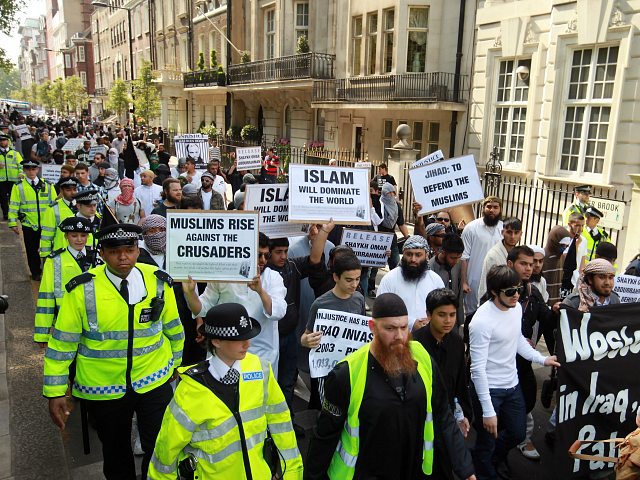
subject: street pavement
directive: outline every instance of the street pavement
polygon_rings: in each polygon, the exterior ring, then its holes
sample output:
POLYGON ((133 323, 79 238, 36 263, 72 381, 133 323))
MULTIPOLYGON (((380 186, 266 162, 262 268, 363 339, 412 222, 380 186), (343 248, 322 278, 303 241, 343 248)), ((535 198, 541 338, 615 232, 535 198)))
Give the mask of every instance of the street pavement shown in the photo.
MULTIPOLYGON (((48 404, 42 395, 42 380, 44 351, 32 340, 36 301, 39 283, 30 281, 21 238, 8 229, 5 221, 0 223, 0 293, 8 295, 10 307, 6 315, 0 315, 0 480, 93 480, 103 479, 101 446, 95 430, 89 429, 91 453, 84 456, 79 411, 70 399, 71 414, 64 431, 60 431, 53 423, 48 413, 48 404), (6 348, 6 376, 4 370, 6 348)), ((534 411, 535 427, 533 442, 542 456, 541 462, 528 460, 515 450, 510 453, 509 460, 515 480, 546 480, 553 478, 554 464, 552 451, 544 441, 546 426, 553 407, 545 410, 538 402, 534 411)), ((307 409, 309 375, 301 372, 293 403, 294 421, 305 429, 305 436, 297 439, 304 460, 318 412, 307 409)), ((550 369, 535 365, 535 369, 539 390, 550 369)), ((468 446, 473 445, 475 435, 473 427, 466 441, 468 446)), ((377 285, 384 272, 380 270, 377 285)), ((142 457, 137 457, 138 469, 142 457)), ((366 299, 370 307, 373 299, 366 299)), ((544 343, 537 348, 544 350, 544 343)))

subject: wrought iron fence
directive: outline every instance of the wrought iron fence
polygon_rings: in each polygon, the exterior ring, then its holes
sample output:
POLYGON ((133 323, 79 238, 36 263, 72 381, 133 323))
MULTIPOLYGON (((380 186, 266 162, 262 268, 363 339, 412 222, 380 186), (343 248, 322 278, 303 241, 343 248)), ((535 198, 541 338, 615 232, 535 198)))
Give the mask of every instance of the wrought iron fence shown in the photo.
POLYGON ((311 78, 322 79, 334 79, 335 65, 335 55, 316 53, 307 53, 280 57, 266 60, 233 65, 229 66, 228 79, 229 85, 247 84, 311 78))
POLYGON ((219 77, 217 69, 205 69, 189 72, 185 72, 183 75, 184 88, 219 86, 226 86, 225 78, 224 74, 219 77))

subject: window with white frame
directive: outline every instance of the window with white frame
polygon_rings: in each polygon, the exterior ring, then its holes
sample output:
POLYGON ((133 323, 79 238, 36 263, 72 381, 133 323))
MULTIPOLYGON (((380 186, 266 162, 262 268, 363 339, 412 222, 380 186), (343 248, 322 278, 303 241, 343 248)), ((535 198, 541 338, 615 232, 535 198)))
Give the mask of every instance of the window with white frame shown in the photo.
POLYGON ((309 34, 308 30, 309 26, 309 3, 297 3, 296 6, 295 33, 296 43, 301 35, 305 35, 308 41, 309 39, 309 34))
POLYGON ((101 78, 101 74, 100 72, 96 72, 95 75, 95 87, 97 88, 101 88, 102 86, 101 78))
POLYGON ((204 34, 200 34, 198 38, 198 51, 199 53, 202 52, 205 59, 206 61, 206 53, 207 53, 204 48, 204 38, 205 38, 204 34))
POLYGON ((527 73, 531 66, 531 59, 500 61, 498 69, 498 80, 495 107, 493 146, 498 147, 499 160, 503 162, 521 164, 523 160, 529 84, 529 73, 518 75, 516 72, 519 67, 526 67, 527 73))
POLYGON ((158 45, 158 49, 157 62, 158 69, 164 69, 165 49, 163 45, 158 45))
POLYGON ((391 73, 393 64, 394 18, 394 9, 384 11, 384 46, 383 69, 383 73, 391 73))
POLYGON ((150 47, 146 47, 145 52, 145 60, 150 62, 151 60, 151 51, 150 47))
MULTIPOLYGON (((208 55, 208 63, 212 62, 211 61, 211 50, 216 49, 217 56, 217 61, 220 62, 220 56, 218 50, 217 52, 217 47, 216 34, 215 30, 211 30, 210 32, 209 30, 209 38, 208 42, 209 50, 208 54, 206 54, 205 53, 205 57, 208 55)), ((212 65, 209 67, 213 68, 217 68, 217 65, 212 65)), ((207 58, 204 59, 207 60, 207 58)))
POLYGON ((94 63, 98 63, 100 57, 99 56, 99 45, 96 43, 93 44, 93 49, 94 63))
POLYGON ((187 45, 187 40, 184 36, 181 40, 181 54, 183 66, 183 71, 187 71, 189 70, 189 66, 188 57, 189 53, 187 45))
POLYGON ((222 65, 226 70, 227 64, 227 42, 225 38, 227 34, 227 27, 221 27, 222 34, 220 42, 220 49, 218 53, 218 59, 219 65, 222 65))
POLYGON ((422 154, 422 149, 423 133, 424 123, 421 121, 413 122, 412 138, 413 142, 413 148, 420 151, 420 154, 422 154))
POLYGON ((265 12, 265 59, 271 59, 275 57, 275 9, 272 9, 265 12))
POLYGON ((407 64, 406 69, 408 73, 417 73, 425 71, 426 61, 429 7, 409 7, 407 38, 407 64))
POLYGON ((393 132, 393 120, 383 120, 383 162, 388 160, 387 148, 391 148, 392 144, 393 132))
POLYGON ((353 75, 360 75, 361 71, 361 64, 362 42, 362 16, 353 18, 353 62, 352 71, 353 75))
POLYGON ((428 154, 433 153, 439 149, 439 140, 440 126, 440 122, 429 122, 428 142, 428 154))
POLYGON ((64 55, 65 59, 65 68, 71 68, 71 56, 70 54, 66 54, 64 55))
POLYGON ((144 3, 142 8, 142 12, 143 32, 145 33, 149 33, 149 8, 148 3, 144 3))
POLYGON ((597 48, 587 48, 573 51, 570 62, 568 93, 565 104, 563 136, 560 149, 560 171, 575 172, 579 174, 602 174, 603 170, 612 105, 612 100, 619 50, 619 46, 606 46, 597 48))
POLYGON ((325 120, 325 109, 317 109, 316 114, 316 141, 324 142, 325 120))
POLYGON ((81 62, 85 62, 85 47, 83 46, 78 46, 78 61, 81 62))
POLYGON ((164 29, 164 2, 157 2, 156 5, 156 16, 157 30, 160 30, 159 31, 164 29))
POLYGON ((87 76, 86 72, 80 72, 80 77, 82 86, 86 88, 87 86, 87 76))
POLYGON ((368 50, 367 73, 370 75, 374 75, 376 72, 377 44, 377 37, 378 17, 378 13, 369 14, 368 24, 368 50))

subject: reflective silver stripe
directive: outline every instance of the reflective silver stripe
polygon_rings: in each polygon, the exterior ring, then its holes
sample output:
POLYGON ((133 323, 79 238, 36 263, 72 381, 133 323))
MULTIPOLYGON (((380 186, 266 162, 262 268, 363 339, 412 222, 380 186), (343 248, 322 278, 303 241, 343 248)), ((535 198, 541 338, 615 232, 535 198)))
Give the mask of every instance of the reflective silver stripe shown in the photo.
POLYGON ((177 360, 180 359, 181 361, 183 354, 183 350, 181 350, 173 352, 173 360, 177 360))
POLYGON ((64 342, 72 343, 76 343, 80 342, 82 334, 78 333, 73 333, 61 331, 56 328, 55 327, 52 336, 55 339, 64 342))
POLYGON ((68 380, 68 375, 45 375, 44 378, 44 385, 53 386, 62 385, 66 385, 68 380))
POLYGON ((50 332, 50 328, 48 327, 37 327, 36 325, 35 329, 35 333, 38 334, 49 334, 50 332))
MULTIPOLYGON (((259 358, 260 363, 263 374, 263 407, 267 407, 269 392, 268 391, 268 387, 270 372, 270 365, 268 361, 261 358, 259 358)), ((267 408, 265 413, 273 413, 267 408)))
MULTIPOLYGON (((89 358, 103 358, 107 359, 120 358, 127 358, 127 349, 99 350, 92 349, 81 343, 78 347, 78 353, 83 356, 89 358)), ((132 357, 145 355, 161 348, 164 342, 164 337, 161 337, 159 341, 151 345, 139 348, 132 349, 132 357)))
POLYGON ((177 403, 174 397, 171 401, 168 407, 169 410, 177 422, 186 430, 190 432, 195 432, 198 427, 198 425, 191 420, 188 416, 177 403))
POLYGON ((43 226, 41 227, 43 231, 55 232, 55 228, 46 226, 43 226))
POLYGON ((55 350, 49 346, 46 351, 45 357, 57 361, 69 361, 74 359, 77 351, 71 351, 67 352, 55 350))
POLYGON ((60 218, 59 204, 57 202, 53 207, 53 211, 55 216, 56 224, 56 226, 60 224, 61 221, 60 218))
MULTIPOLYGON (((199 431, 194 432, 191 441, 194 443, 216 439, 226 434, 236 427, 237 423, 234 416, 232 416, 214 428, 206 429, 206 424, 201 425, 199 431)), ((260 406, 246 411, 240 412, 241 419, 243 424, 261 418, 264 414, 264 408, 260 406)))
POLYGON ((181 324, 180 318, 177 318, 163 325, 163 328, 164 330, 171 329, 181 324))
POLYGON ((290 460, 294 460, 300 456, 300 453, 298 447, 293 447, 295 448, 285 449, 286 450, 279 449, 280 454, 281 454, 285 461, 290 460))
MULTIPOLYGON (((200 449, 196 448, 191 445, 188 445, 182 450, 186 453, 193 453, 198 458, 206 460, 208 463, 212 464, 217 463, 236 453, 238 453, 242 451, 241 441, 239 440, 232 443, 217 453, 213 454, 208 454, 200 449)), ((266 437, 266 431, 262 431, 246 439, 247 450, 251 449, 263 442, 266 437)))
POLYGON ((180 332, 172 335, 172 334, 165 333, 165 335, 170 341, 174 341, 183 339, 185 336, 184 331, 182 331, 180 332))
POLYGON ((358 458, 358 456, 351 455, 343 448, 342 441, 339 441, 338 446, 337 444, 336 450, 340 457, 347 467, 351 468, 355 468, 358 458))
POLYGON ((25 204, 26 202, 24 191, 23 184, 21 181, 17 186, 18 186, 18 190, 20 195, 21 200, 21 204, 25 204))
POLYGON ((246 442, 247 450, 250 450, 264 441, 266 437, 266 431, 262 431, 257 433, 246 439, 246 442))
POLYGON ((266 405, 266 414, 277 414, 287 412, 288 408, 286 401, 281 402, 275 405, 266 405))
POLYGON ((433 422, 433 413, 431 412, 427 412, 426 415, 426 422, 433 422))
POLYGON ((38 299, 55 299, 54 293, 50 292, 39 292, 38 299))
POLYGON ((36 314, 53 315, 55 312, 55 307, 37 307, 36 314))
MULTIPOLYGON (((119 331, 97 332, 83 330, 83 336, 88 339, 99 341, 110 340, 124 340, 128 339, 128 331, 119 331)), ((162 325, 158 322, 154 322, 150 327, 143 329, 138 329, 134 330, 134 338, 141 338, 154 336, 160 333, 162 329, 162 325)))
POLYGON ((349 422, 345 421, 345 429, 349 435, 349 436, 354 437, 359 437, 359 426, 355 427, 351 427, 348 423, 349 422))
POLYGON ((433 450, 434 442, 432 441, 424 441, 424 449, 427 451, 433 450))
POLYGON ((54 287, 54 294, 56 298, 63 298, 64 294, 64 291, 62 287, 62 276, 61 255, 58 255, 53 258, 53 265, 54 287))
POLYGON ((171 465, 166 465, 161 462, 157 457, 154 451, 150 462, 153 466, 156 471, 163 474, 171 474, 175 472, 177 468, 177 456, 171 465))
POLYGON ((92 279, 84 285, 85 301, 85 305, 87 320, 91 332, 99 332, 98 325, 95 292, 95 285, 93 279, 92 279))
POLYGON ((282 434, 294 431, 291 421, 287 421, 278 423, 268 423, 268 429, 271 434, 282 434))

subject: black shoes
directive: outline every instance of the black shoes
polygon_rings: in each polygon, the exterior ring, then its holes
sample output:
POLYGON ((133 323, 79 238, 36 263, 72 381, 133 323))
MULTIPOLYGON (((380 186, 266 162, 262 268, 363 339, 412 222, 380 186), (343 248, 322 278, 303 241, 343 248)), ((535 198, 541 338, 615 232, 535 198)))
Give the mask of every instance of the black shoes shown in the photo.
POLYGON ((547 431, 545 434, 545 441, 553 450, 555 446, 555 434, 547 431))
POLYGON ((493 464, 497 475, 499 479, 506 480, 513 480, 513 476, 509 466, 506 460, 500 460, 493 464))

